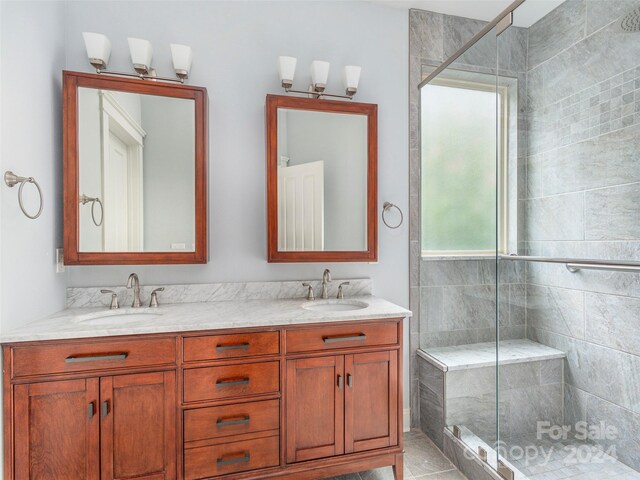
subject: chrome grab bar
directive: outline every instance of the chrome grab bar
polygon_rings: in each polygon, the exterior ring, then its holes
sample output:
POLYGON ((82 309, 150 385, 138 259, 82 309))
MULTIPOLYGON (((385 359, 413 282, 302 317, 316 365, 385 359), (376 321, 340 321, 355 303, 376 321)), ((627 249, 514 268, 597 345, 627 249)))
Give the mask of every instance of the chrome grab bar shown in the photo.
POLYGON ((502 260, 547 263, 555 263, 564 264, 570 272, 575 273, 581 270, 589 270, 612 271, 631 273, 640 273, 640 261, 597 260, 593 259, 561 258, 534 256, 500 255, 498 259, 502 260))

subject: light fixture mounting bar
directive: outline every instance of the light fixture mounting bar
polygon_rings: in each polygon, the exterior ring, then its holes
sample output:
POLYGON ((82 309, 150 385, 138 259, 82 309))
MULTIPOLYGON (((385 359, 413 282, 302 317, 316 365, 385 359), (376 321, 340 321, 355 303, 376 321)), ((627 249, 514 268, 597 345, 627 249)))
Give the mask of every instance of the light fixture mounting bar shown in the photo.
POLYGON ((166 77, 161 77, 153 75, 141 73, 134 73, 113 71, 104 69, 96 68, 96 73, 101 74, 105 74, 117 76, 123 76, 127 77, 138 78, 142 80, 155 80, 173 82, 184 84, 184 78, 180 77, 176 78, 166 77))
POLYGON ((301 90, 297 90, 285 88, 285 93, 294 93, 308 95, 312 96, 318 99, 322 99, 320 98, 325 97, 339 98, 353 100, 353 96, 347 95, 328 94, 328 93, 314 91, 312 90, 305 91, 301 90))

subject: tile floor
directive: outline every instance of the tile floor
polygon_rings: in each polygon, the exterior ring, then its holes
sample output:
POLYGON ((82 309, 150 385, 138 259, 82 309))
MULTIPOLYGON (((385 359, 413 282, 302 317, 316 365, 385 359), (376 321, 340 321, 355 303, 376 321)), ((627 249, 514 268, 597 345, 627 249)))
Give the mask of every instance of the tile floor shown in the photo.
MULTIPOLYGON (((466 480, 465 476, 460 473, 456 468, 431 441, 425 434, 417 430, 413 430, 404 434, 404 447, 405 451, 404 462, 404 480, 466 480)), ((390 467, 336 477, 328 480, 394 480, 391 466, 390 467)))
POLYGON ((636 471, 603 452, 600 447, 573 439, 554 441, 546 439, 541 440, 534 437, 522 436, 506 440, 506 445, 520 447, 516 450, 506 448, 507 452, 515 452, 520 456, 516 458, 509 458, 512 464, 530 480, 640 480, 640 472, 636 471), (529 459, 522 458, 520 452, 529 451, 529 459))

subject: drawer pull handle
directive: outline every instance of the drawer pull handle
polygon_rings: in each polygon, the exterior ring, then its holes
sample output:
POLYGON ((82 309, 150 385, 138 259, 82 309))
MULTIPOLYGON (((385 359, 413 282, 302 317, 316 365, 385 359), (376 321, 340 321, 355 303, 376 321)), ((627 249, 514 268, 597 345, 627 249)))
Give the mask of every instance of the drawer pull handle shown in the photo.
POLYGON ((244 350, 248 350, 250 345, 249 343, 240 343, 240 344, 218 345, 215 347, 216 351, 223 351, 240 349, 244 350))
POLYGON ((366 340, 366 334, 361 333, 357 335, 339 336, 326 337, 322 337, 325 344, 340 342, 347 341, 362 341, 366 340))
POLYGON ((244 385, 249 384, 251 378, 247 377, 243 377, 245 378, 225 379, 220 379, 216 381, 216 386, 224 387, 227 386, 240 385, 244 385))
POLYGON ((250 422, 250 416, 243 416, 241 417, 229 418, 225 420, 226 419, 218 419, 216 423, 217 427, 221 427, 234 425, 245 424, 249 424, 250 422))
POLYGON ((65 360, 66 363, 73 363, 93 361, 125 360, 128 356, 128 353, 124 352, 124 353, 105 354, 101 354, 91 355, 93 354, 85 355, 68 356, 65 360))
POLYGON ((107 400, 106 400, 102 402, 102 416, 105 417, 109 415, 110 409, 109 401, 107 400))
POLYGON ((92 419, 94 417, 95 413, 95 401, 94 403, 93 401, 88 404, 88 415, 89 419, 92 419))
POLYGON ((227 465, 238 463, 245 463, 250 461, 250 453, 245 453, 241 456, 226 458, 218 458, 216 462, 218 466, 222 466, 227 465))
POLYGON ((353 376, 351 374, 347 374, 347 385, 349 388, 353 388, 353 376))
POLYGON ((337 383, 338 389, 342 390, 343 386, 343 379, 342 375, 338 375, 337 378, 337 383))

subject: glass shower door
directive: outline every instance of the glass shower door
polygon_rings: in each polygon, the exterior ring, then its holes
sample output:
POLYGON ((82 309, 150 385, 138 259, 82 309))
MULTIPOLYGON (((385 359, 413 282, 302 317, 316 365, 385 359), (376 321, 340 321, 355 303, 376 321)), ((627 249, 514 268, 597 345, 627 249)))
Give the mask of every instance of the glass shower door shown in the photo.
MULTIPOLYGON (((461 441, 474 453, 479 447, 488 452, 498 439, 496 368, 497 332, 496 209, 500 194, 496 169, 498 116, 495 106, 507 100, 496 86, 496 32, 491 30, 445 69, 434 75, 428 67, 423 67, 423 77, 429 80, 421 87, 421 170, 420 355, 425 360, 420 367, 421 414, 424 429, 442 448, 442 432, 461 441)), ((461 21, 461 25, 450 28, 469 28, 461 21)))
POLYGON ((498 88, 509 88, 517 97, 517 108, 502 139, 515 167, 506 173, 510 184, 514 178, 518 185, 497 217, 517 234, 517 241, 498 260, 498 304, 499 346, 498 379, 499 431, 497 448, 500 460, 518 475, 537 480, 565 478, 595 479, 640 479, 640 155, 640 71, 637 54, 640 50, 640 1, 585 2, 566 1, 536 18, 522 12, 529 0, 514 12, 514 25, 498 37, 498 88), (524 51, 526 61, 515 53, 524 51))

